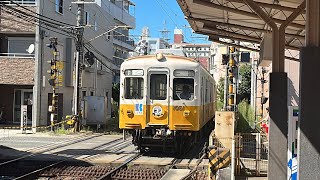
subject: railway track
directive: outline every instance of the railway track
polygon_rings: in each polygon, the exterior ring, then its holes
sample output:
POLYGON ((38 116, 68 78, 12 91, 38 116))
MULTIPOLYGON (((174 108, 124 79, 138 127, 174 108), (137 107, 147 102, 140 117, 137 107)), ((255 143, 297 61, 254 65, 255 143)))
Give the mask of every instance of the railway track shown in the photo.
MULTIPOLYGON (((47 146, 39 148, 36 153, 32 154, 24 155, 18 158, 13 159, 2 163, 0 165, 0 179, 35 179, 40 176, 41 177, 51 177, 50 179, 57 176, 67 177, 71 175, 65 172, 69 172, 70 168, 73 170, 72 176, 78 178, 83 179, 87 179, 91 177, 95 179, 100 176, 113 169, 113 167, 103 166, 93 166, 90 164, 83 161, 76 161, 71 163, 69 159, 75 159, 86 153, 86 151, 75 155, 70 156, 62 160, 48 161, 35 161, 31 159, 39 155, 43 155, 42 153, 46 152, 66 146, 90 140, 90 139, 98 137, 103 135, 97 135, 89 137, 82 137, 74 139, 59 145, 47 146), (62 173, 56 173, 59 168, 62 173), (80 174, 74 173, 78 171, 80 174), (91 172, 86 174, 83 172, 91 172), (46 172, 44 174, 41 172, 46 172)), ((91 149, 86 150, 88 151, 93 150, 106 150, 110 149, 109 152, 114 152, 119 149, 112 150, 112 147, 120 147, 128 146, 128 142, 120 142, 123 138, 119 138, 103 144, 91 149)), ((52 155, 57 155, 59 154, 53 153, 52 155)))
MULTIPOLYGON (((88 179, 112 180, 147 179, 160 179, 166 175, 171 169, 176 169, 178 164, 184 159, 182 158, 174 158, 169 165, 163 166, 156 166, 145 167, 132 164, 133 161, 145 155, 140 153, 135 153, 118 166, 110 165, 93 165, 85 161, 93 156, 81 157, 80 161, 70 161, 70 159, 76 159, 81 156, 89 153, 85 150, 62 160, 53 162, 48 161, 42 162, 27 161, 30 156, 22 158, 23 157, 18 158, 14 161, 2 163, 3 165, 10 166, 14 169, 14 168, 19 172, 14 172, 11 177, 7 176, 10 179, 88 179), (24 168, 23 172, 19 166, 24 168), (27 168, 32 165, 33 168, 27 168)), ((117 154, 122 152, 121 150, 131 145, 131 141, 122 141, 122 138, 119 138, 87 150, 89 151, 94 150, 102 150, 106 153, 112 153, 117 154)), ((203 179, 207 177, 207 173, 204 171, 199 171, 198 166, 204 157, 201 157, 197 164, 183 179, 203 179)), ((87 140, 92 138, 86 138, 86 140, 74 140, 57 145, 47 146, 30 150, 29 151, 37 152, 34 156, 50 150, 58 148, 67 144, 73 144, 72 142, 76 143, 76 141, 84 143, 87 140)), ((133 153, 137 151, 132 151, 126 154, 133 153)), ((189 158, 189 162, 191 162, 193 158, 189 158)), ((1 164, 0 167, 0 173, 6 170, 1 171, 1 164)), ((51 155, 59 155, 54 153, 51 155)), ((188 156, 195 156, 193 155, 185 155, 188 156)))
POLYGON ((43 153, 56 149, 70 145, 84 141, 101 136, 103 135, 99 134, 97 135, 91 136, 93 135, 86 134, 86 135, 78 137, 65 141, 57 143, 52 143, 40 146, 26 150, 24 154, 21 155, 23 156, 13 159, 11 159, 7 161, 0 163, 0 167, 5 165, 11 163, 21 160, 31 157, 36 156, 42 153, 43 153))

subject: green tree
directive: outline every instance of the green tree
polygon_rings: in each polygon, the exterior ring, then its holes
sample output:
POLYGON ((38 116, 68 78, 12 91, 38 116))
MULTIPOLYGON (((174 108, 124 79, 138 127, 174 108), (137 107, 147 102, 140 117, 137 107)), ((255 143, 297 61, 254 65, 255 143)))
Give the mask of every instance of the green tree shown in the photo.
POLYGON ((251 65, 247 64, 245 64, 240 66, 240 70, 239 74, 241 75, 241 83, 239 84, 238 95, 238 102, 240 102, 245 99, 247 99, 250 104, 251 87, 251 65))
POLYGON ((239 118, 237 124, 237 132, 241 132, 246 133, 252 132, 254 125, 255 121, 253 108, 249 104, 247 99, 243 99, 238 105, 238 111, 239 118))
POLYGON ((222 109, 223 108, 224 96, 225 79, 224 77, 220 77, 220 78, 217 85, 217 106, 218 110, 222 109))

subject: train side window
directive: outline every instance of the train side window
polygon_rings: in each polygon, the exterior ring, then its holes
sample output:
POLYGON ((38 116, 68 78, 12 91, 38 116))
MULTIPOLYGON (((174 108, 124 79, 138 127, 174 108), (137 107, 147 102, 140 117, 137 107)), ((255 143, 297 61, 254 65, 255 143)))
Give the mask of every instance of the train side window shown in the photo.
POLYGON ((173 99, 176 100, 193 100, 194 98, 194 79, 188 78, 174 78, 173 83, 173 99))
POLYGON ((125 98, 128 99, 143 99, 143 86, 144 82, 143 78, 131 77, 127 77, 129 78, 125 78, 125 98))

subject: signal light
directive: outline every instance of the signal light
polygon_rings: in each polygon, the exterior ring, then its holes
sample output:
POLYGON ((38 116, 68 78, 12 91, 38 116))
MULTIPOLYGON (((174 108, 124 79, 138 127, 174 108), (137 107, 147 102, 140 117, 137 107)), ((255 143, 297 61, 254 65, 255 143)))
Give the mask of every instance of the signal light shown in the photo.
POLYGON ((48 80, 48 81, 51 86, 55 86, 55 79, 51 79, 53 78, 49 79, 48 80))
POLYGON ((47 61, 50 65, 50 69, 47 71, 50 76, 50 80, 49 78, 48 81, 51 86, 55 86, 56 74, 56 70, 57 72, 56 67, 56 63, 54 59, 49 60, 51 61, 47 61))
POLYGON ((50 64, 50 66, 56 65, 55 64, 55 60, 54 59, 50 59, 52 60, 46 62, 49 64, 50 64))

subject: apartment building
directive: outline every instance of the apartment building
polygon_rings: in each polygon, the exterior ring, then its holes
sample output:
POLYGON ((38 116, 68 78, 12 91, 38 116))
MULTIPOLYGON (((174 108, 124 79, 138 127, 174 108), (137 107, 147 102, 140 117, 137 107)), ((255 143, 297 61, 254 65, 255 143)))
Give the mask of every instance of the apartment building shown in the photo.
MULTIPOLYGON (((272 65, 271 60, 263 66, 259 65, 260 55, 259 57, 259 52, 255 52, 251 51, 250 54, 250 63, 252 66, 251 77, 252 75, 251 81, 256 81, 251 83, 251 99, 256 99, 251 101, 252 108, 256 107, 256 111, 257 119, 261 117, 261 99, 262 95, 268 98, 269 96, 269 78, 272 71, 272 65), (266 80, 262 87, 262 79, 266 80), (264 69, 264 79, 262 74, 262 69, 264 69)), ((298 106, 299 102, 299 67, 301 63, 287 59, 285 61, 285 71, 288 75, 288 82, 287 86, 288 90, 288 97, 287 102, 288 106, 298 106)), ((211 73, 212 73, 217 83, 221 77, 225 77, 226 73, 226 66, 222 62, 222 55, 227 53, 227 46, 222 44, 214 43, 215 51, 216 53, 214 57, 213 66, 211 73)), ((299 51, 291 50, 287 50, 284 54, 288 57, 292 56, 297 58, 299 55, 299 51)), ((263 110, 263 116, 264 118, 267 114, 266 108, 270 105, 268 100, 264 105, 263 110)), ((244 49, 240 49, 240 51, 248 52, 248 50, 244 49)))
POLYGON ((209 71, 210 63, 209 65, 211 59, 212 53, 211 48, 211 44, 196 44, 188 43, 184 41, 184 37, 182 29, 177 29, 177 27, 174 31, 174 43, 172 44, 172 48, 179 48, 183 50, 186 53, 187 57, 193 58, 199 61, 201 65, 209 71))
MULTIPOLYGON (((21 120, 21 105, 27 105, 28 109, 28 122, 34 126, 45 125, 50 124, 50 115, 48 108, 52 101, 52 87, 48 82, 50 76, 47 72, 50 68, 48 61, 53 58, 52 50, 46 46, 50 43, 50 37, 56 37, 58 42, 57 48, 59 53, 58 59, 62 62, 61 71, 61 81, 58 86, 56 91, 58 94, 58 119, 60 120, 67 115, 72 114, 74 85, 75 46, 75 42, 70 29, 76 25, 77 5, 70 0, 47 0, 43 1, 29 0, 21 0, 8 3, 0 8, 0 67, 0 107, 4 113, 0 123, 14 124, 15 123, 19 124, 21 120), (40 26, 36 26, 33 16, 41 19, 40 26), (52 22, 52 26, 45 23, 49 16, 52 22), (23 12, 32 16, 24 16, 23 12), (58 30, 62 28, 64 31, 58 30)), ((89 40, 92 47, 86 45, 85 52, 90 51, 94 53, 97 59, 92 66, 83 66, 80 94, 82 98, 87 96, 96 96, 103 97, 105 104, 105 110, 104 121, 110 117, 111 109, 110 100, 112 92, 112 83, 114 79, 115 73, 118 68, 120 63, 115 61, 115 47, 119 47, 124 50, 130 51, 133 47, 131 42, 124 38, 120 40, 115 38, 114 33, 119 25, 125 26, 135 27, 135 19, 128 11, 133 4, 129 1, 121 1, 103 0, 96 0, 95 3, 85 4, 84 13, 84 39, 85 45, 89 40), (100 38, 94 38, 104 33, 100 38)), ((127 39, 129 35, 124 28, 123 33, 127 39)))

